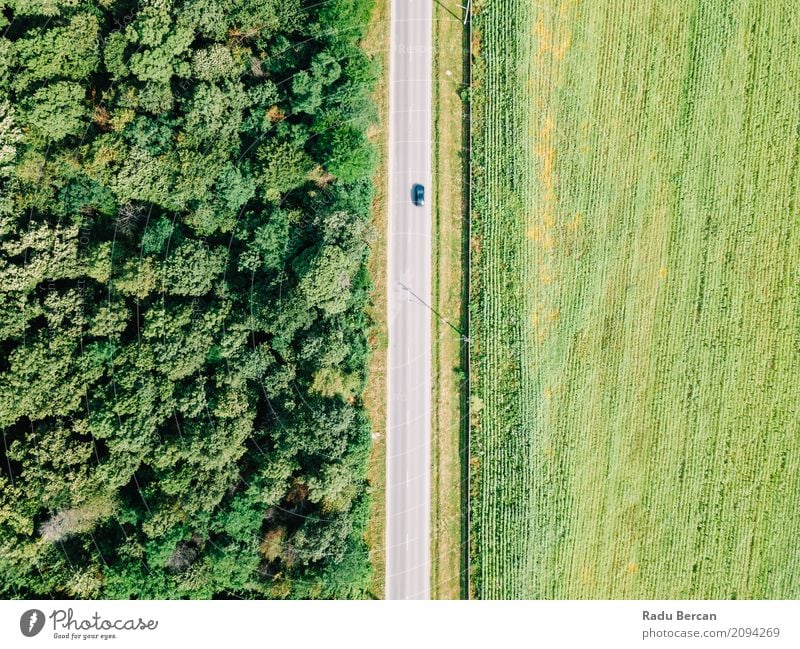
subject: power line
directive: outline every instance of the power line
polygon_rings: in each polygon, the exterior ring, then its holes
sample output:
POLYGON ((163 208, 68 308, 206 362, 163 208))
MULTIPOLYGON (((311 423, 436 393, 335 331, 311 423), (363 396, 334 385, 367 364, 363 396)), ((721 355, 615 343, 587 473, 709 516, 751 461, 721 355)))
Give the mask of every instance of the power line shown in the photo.
POLYGON ((465 342, 469 342, 468 336, 460 329, 452 323, 418 295, 410 288, 401 282, 398 282, 402 289, 411 295, 428 309, 442 321, 459 334, 460 338, 465 342))

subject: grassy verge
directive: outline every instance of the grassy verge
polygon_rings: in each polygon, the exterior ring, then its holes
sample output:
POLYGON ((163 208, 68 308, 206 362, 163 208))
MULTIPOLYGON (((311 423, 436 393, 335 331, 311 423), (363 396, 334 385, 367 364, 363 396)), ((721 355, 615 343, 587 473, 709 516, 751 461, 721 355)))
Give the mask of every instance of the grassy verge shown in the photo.
POLYGON ((432 496, 432 537, 431 541, 432 577, 431 591, 433 599, 457 599, 465 593, 462 517, 463 487, 461 454, 462 448, 462 361, 463 301, 465 200, 464 161, 462 153, 465 143, 464 107, 460 94, 464 81, 464 30, 460 17, 462 11, 455 2, 434 5, 433 101, 434 107, 433 186, 433 293, 434 309, 442 316, 433 320, 433 349, 432 496))
POLYGON ((373 325, 368 338, 372 352, 368 370, 368 380, 363 398, 373 424, 373 443, 368 468, 368 478, 372 491, 372 505, 366 537, 370 550, 370 557, 373 568, 372 595, 378 600, 384 597, 385 565, 385 460, 386 446, 385 433, 386 411, 386 359, 387 351, 386 284, 387 246, 386 238, 388 210, 387 201, 388 89, 389 0, 376 0, 369 31, 362 47, 379 63, 382 74, 376 88, 374 100, 378 109, 379 123, 370 134, 371 139, 381 148, 381 162, 374 178, 376 189, 373 211, 373 226, 375 234, 371 252, 369 267, 374 286, 369 315, 373 325))

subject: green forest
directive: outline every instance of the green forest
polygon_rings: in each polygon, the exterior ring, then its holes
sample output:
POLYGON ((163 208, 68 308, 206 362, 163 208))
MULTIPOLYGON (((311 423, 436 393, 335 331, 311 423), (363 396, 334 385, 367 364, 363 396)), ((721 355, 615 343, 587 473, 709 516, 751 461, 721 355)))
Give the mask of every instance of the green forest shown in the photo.
POLYGON ((369 20, 373 0, 14 0, 0 0, 0 429, 0 595, 7 598, 349 598, 366 597, 370 568, 364 534, 370 495, 365 473, 372 432, 361 399, 368 356, 370 213, 377 153, 366 134, 377 115, 370 96, 380 69, 358 46, 369 20))

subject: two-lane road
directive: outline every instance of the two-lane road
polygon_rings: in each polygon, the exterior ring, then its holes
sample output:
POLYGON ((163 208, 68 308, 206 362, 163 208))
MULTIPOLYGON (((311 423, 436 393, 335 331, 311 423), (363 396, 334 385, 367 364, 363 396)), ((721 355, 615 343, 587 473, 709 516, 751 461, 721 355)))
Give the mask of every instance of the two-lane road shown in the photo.
POLYGON ((387 599, 429 599, 430 590, 431 353, 431 312, 429 308, 431 291, 431 134, 432 0, 391 0, 389 129, 388 302, 389 339, 388 344, 387 474, 386 595, 387 599), (425 207, 414 206, 411 199, 412 186, 417 183, 425 185, 425 207))

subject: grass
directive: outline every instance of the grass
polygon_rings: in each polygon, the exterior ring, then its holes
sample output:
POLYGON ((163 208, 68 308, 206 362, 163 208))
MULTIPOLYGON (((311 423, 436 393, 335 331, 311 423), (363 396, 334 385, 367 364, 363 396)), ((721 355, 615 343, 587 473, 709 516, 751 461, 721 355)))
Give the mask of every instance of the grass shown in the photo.
POLYGON ((800 598, 799 512, 795 505, 800 491, 800 217, 798 210, 800 150, 800 53, 800 11, 791 2, 604 2, 480 0, 475 6, 477 64, 473 100, 473 253, 472 276, 473 404, 479 412, 473 430, 475 492, 471 551, 476 595, 485 598, 800 598))
POLYGON ((388 212, 387 196, 388 98, 387 86, 389 22, 389 0, 376 0, 370 27, 362 47, 377 61, 383 73, 376 87, 374 100, 378 109, 379 124, 369 135, 381 150, 381 160, 374 179, 376 190, 372 213, 372 225, 375 235, 371 248, 369 270, 373 285, 369 315, 372 325, 369 336, 371 353, 364 402, 372 422, 373 440, 368 466, 367 477, 371 487, 372 503, 366 536, 373 572, 371 591, 374 598, 383 600, 385 581, 385 542, 386 444, 385 433, 386 411, 386 363, 388 336, 386 283, 387 279, 387 243, 386 239, 388 212))
POLYGON ((461 10, 455 2, 446 5, 434 4, 433 107, 434 117, 433 178, 433 307, 444 319, 433 317, 432 332, 433 411, 432 432, 432 465, 431 595, 433 599, 459 599, 464 591, 464 557, 462 541, 462 456, 463 440, 462 411, 462 352, 464 348, 459 330, 463 330, 464 228, 465 224, 464 177, 464 108, 460 93, 464 83, 463 25, 459 18, 461 10))

